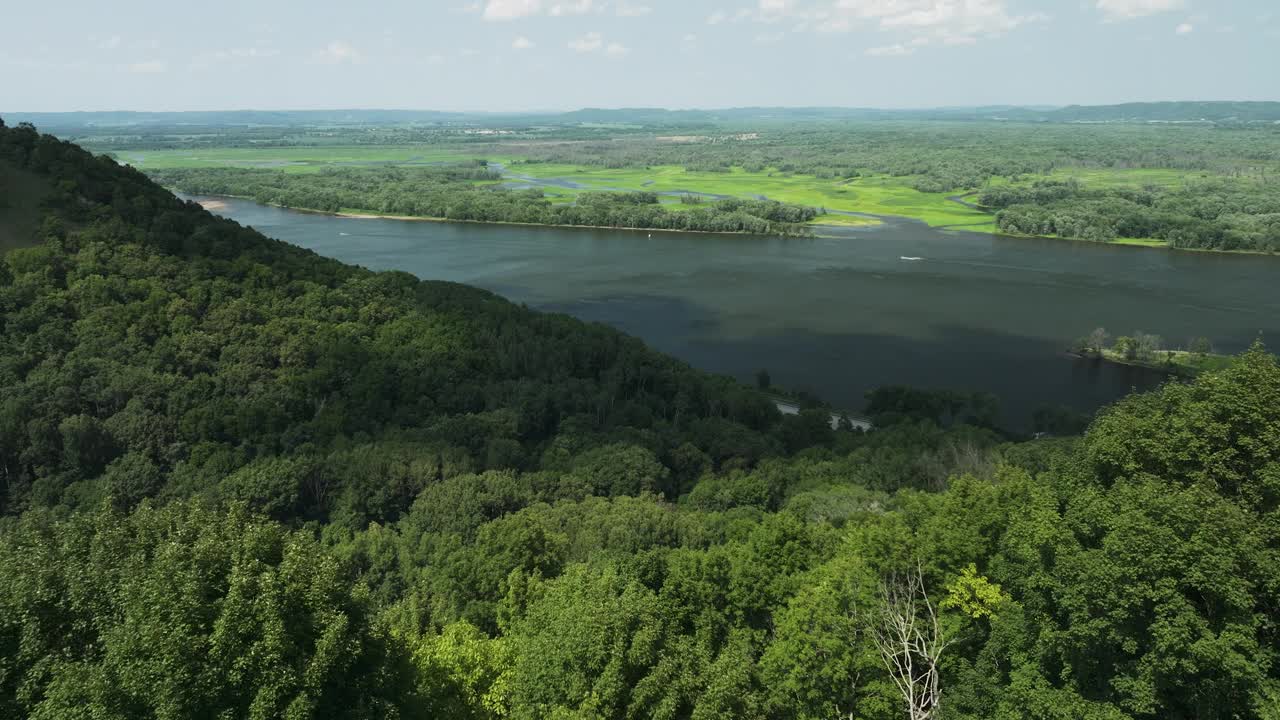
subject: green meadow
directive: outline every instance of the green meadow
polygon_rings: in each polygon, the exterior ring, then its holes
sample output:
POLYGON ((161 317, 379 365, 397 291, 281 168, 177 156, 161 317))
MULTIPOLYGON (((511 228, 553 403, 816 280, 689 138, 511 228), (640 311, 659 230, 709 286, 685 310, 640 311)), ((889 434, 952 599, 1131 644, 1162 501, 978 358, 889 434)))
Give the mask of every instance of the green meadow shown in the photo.
MULTIPOLYGON (((911 187, 912 177, 870 175, 849 179, 820 178, 810 175, 772 171, 749 172, 737 166, 727 172, 692 171, 674 164, 639 168, 606 168, 586 165, 528 162, 521 156, 502 152, 501 145, 361 145, 337 146, 134 150, 114 150, 117 159, 143 170, 185 168, 237 167, 271 169, 289 173, 309 173, 332 167, 406 166, 467 161, 482 158, 503 164, 514 180, 525 176, 554 203, 572 203, 581 191, 650 191, 662 193, 690 193, 768 199, 828 209, 813 224, 847 226, 876 224, 875 218, 852 216, 843 213, 912 218, 934 227, 989 233, 997 232, 993 215, 949 199, 956 193, 924 193, 911 187), (568 181, 580 187, 560 187, 559 181, 568 181)), ((1092 187, 1144 186, 1149 185, 1171 186, 1202 177, 1205 173, 1156 169, 1118 169, 1066 168, 1053 171, 1052 178, 1075 178, 1092 187)), ((662 196, 661 204, 673 210, 688 208, 674 196, 662 196)), ((1017 182, 1029 183, 1041 176, 1026 176, 1017 182)), ((963 197, 972 203, 978 197, 971 191, 963 197)), ((994 178, 992 184, 1008 183, 1004 178, 994 178)), ((1126 244, 1158 244, 1125 240, 1126 244)))
MULTIPOLYGON (((540 185, 552 202, 569 203, 583 190, 616 190, 695 193, 750 198, 759 197, 839 211, 914 218, 936 227, 955 226, 989 232, 991 216, 948 200, 948 193, 922 193, 906 185, 911 178, 869 177, 846 180, 822 179, 806 175, 765 172, 747 172, 738 167, 727 173, 689 171, 679 166, 615 169, 573 165, 521 162, 521 158, 479 150, 474 146, 326 146, 316 147, 114 150, 117 159, 143 170, 186 168, 240 167, 276 170, 291 173, 311 173, 330 167, 388 166, 459 162, 482 158, 504 164, 511 173, 541 181, 568 180, 583 187, 574 188, 540 185)), ((874 224, 874 219, 828 213, 815 220, 816 224, 850 226, 874 224)), ((676 197, 663 197, 662 203, 672 209, 685 208, 676 197)))
MULTIPOLYGON (((908 186, 910 178, 875 176, 843 180, 822 179, 813 176, 772 172, 748 172, 738 167, 726 172, 690 171, 678 166, 612 169, 541 163, 519 163, 508 168, 514 173, 544 180, 568 180, 592 190, 644 190, 658 192, 688 192, 749 198, 756 197, 846 212, 914 218, 936 227, 965 226, 979 227, 992 220, 990 214, 968 208, 949 199, 950 193, 923 193, 908 186)), ((826 215, 819 219, 825 224, 867 224, 871 220, 826 215)))

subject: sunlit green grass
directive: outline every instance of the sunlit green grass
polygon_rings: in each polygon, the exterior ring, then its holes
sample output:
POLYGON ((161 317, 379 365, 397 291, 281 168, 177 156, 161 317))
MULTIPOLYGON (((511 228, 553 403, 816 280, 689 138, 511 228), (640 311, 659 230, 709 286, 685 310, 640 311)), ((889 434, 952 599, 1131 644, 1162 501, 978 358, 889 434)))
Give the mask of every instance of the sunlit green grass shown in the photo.
POLYGON ((1118 168, 1098 169, 1065 168, 1054 171, 1051 175, 1054 179, 1075 178, 1087 187, 1100 188, 1109 188, 1129 186, 1138 187, 1149 185, 1168 187, 1180 185, 1187 181, 1208 179, 1214 176, 1210 173, 1167 169, 1128 169, 1118 168))
POLYGON ((880 224, 879 220, 869 217, 834 214, 827 213, 819 216, 812 221, 813 224, 820 225, 851 227, 862 227, 880 224))
MULTIPOLYGON (((912 178, 876 175, 846 180, 770 171, 749 172, 737 167, 728 172, 690 171, 675 165, 614 169, 566 164, 521 162, 521 158, 489 152, 492 146, 345 146, 155 150, 116 150, 118 158, 143 170, 178 168, 238 167, 274 169, 291 173, 315 172, 324 168, 462 162, 482 157, 505 165, 509 172, 543 181, 571 181, 581 188, 564 188, 538 184, 553 203, 571 203, 582 190, 651 191, 661 193, 683 192, 749 198, 758 197, 830 210, 917 219, 929 225, 976 232, 996 233, 992 214, 949 200, 954 193, 923 193, 911 187, 912 178)), ((1063 168, 1048 175, 1054 179, 1076 178, 1089 187, 1173 185, 1200 178, 1205 174, 1178 170, 1063 168)), ((871 224, 876 221, 825 212, 815 223, 849 226, 871 224)), ((672 196, 663 196, 661 203, 671 209, 687 208, 672 196)), ((1122 244, 1164 246, 1160 241, 1123 240, 1122 244)), ((1017 183, 1029 183, 1046 176, 1023 176, 1017 183)), ((978 198, 972 191, 963 198, 973 203, 978 198)), ((993 179, 991 185, 1006 184, 1005 179, 993 179)))
POLYGON ((914 218, 935 226, 988 223, 992 215, 965 207, 948 199, 949 193, 922 193, 909 186, 910 179, 879 176, 842 180, 817 178, 813 176, 764 172, 748 172, 740 168, 725 172, 688 171, 678 166, 613 169, 535 163, 513 165, 510 170, 535 178, 568 180, 591 189, 645 190, 657 192, 687 192, 750 198, 762 196, 772 200, 842 211, 914 218))
POLYGON ((999 229, 994 221, 989 221, 972 225, 966 224, 948 226, 944 226, 944 229, 971 232, 994 234, 1000 233, 999 229))
POLYGON ((1183 350, 1158 350, 1152 357, 1145 360, 1129 359, 1112 349, 1103 349, 1102 354, 1105 359, 1117 363, 1162 369, 1185 375, 1196 375, 1203 372, 1224 370, 1231 367, 1235 362, 1235 356, 1208 353, 1203 355, 1183 350))
POLYGON ((1168 242, 1163 240, 1151 238, 1118 238, 1110 242, 1111 244, 1147 247, 1168 247, 1168 242))

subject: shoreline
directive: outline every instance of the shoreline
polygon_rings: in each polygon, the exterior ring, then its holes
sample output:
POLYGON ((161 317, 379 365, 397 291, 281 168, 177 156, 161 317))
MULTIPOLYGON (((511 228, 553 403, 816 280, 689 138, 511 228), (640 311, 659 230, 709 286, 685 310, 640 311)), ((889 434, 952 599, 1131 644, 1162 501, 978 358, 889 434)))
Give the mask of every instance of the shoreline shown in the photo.
POLYGON ((1149 361, 1125 358, 1110 349, 1105 349, 1100 353, 1086 352, 1078 350, 1067 350, 1068 355, 1078 359, 1099 361, 1113 364, 1162 372, 1172 376, 1191 378, 1204 372, 1220 369, 1214 366, 1228 365, 1235 356, 1210 353, 1204 356, 1204 361, 1210 363, 1209 367, 1177 362, 1178 358, 1191 358, 1196 354, 1183 350, 1162 350, 1157 352, 1157 359, 1149 361))
POLYGON ((1132 248, 1136 250, 1158 250, 1225 255, 1244 255, 1270 257, 1280 257, 1280 252, 1274 252, 1259 250, 1237 249, 1226 250, 1211 248, 1191 248, 1177 247, 1160 240, 1129 238, 1117 238, 1107 241, 1098 241, 1079 238, 1069 238, 1053 235, 1034 235, 997 230, 991 235, 1020 239, 1042 239, 1093 245, 1132 248))
MULTIPOLYGON (((621 230, 635 232, 657 232, 687 234, 775 237, 774 233, 755 233, 744 231, 711 231, 668 228, 586 225, 540 223, 510 221, 457 219, 434 217, 380 214, 363 212, 329 211, 277 204, 259 203, 252 197, 223 194, 189 193, 175 190, 193 198, 213 198, 209 203, 198 200, 192 200, 208 211, 227 208, 216 198, 225 198, 249 201, 260 205, 304 213, 351 219, 378 219, 419 222, 456 223, 573 229, 621 230)), ((784 238, 811 239, 819 236, 815 234, 781 234, 784 238)), ((829 226, 816 225, 807 227, 841 227, 836 225, 829 226)))
MULTIPOLYGON (((742 231, 714 231, 616 226, 554 224, 489 220, 478 220, 383 214, 362 212, 330 211, 283 205, 257 203, 265 206, 306 213, 354 219, 378 219, 446 223, 462 223, 535 227, 595 229, 692 234, 772 237, 773 233, 763 234, 742 231)), ((1105 246, 1123 247, 1144 250, 1158 250, 1245 256, 1280 257, 1280 253, 1259 250, 1198 248, 1183 248, 1170 245, 1161 241, 1149 242, 1138 239, 1117 238, 1106 242, 1048 235, 1033 235, 1003 231, 966 230, 964 226, 943 226, 935 229, 948 231, 969 232, 997 237, 1007 237, 1017 239, 1042 239, 1105 246)), ((857 214, 877 221, 863 225, 851 225, 814 223, 803 226, 813 228, 872 229, 884 224, 885 218, 924 222, 918 218, 907 216, 885 216, 857 214)), ((197 200, 198 204, 210 211, 225 208, 225 204, 218 204, 217 197, 258 202, 252 197, 228 194, 184 193, 188 195, 213 199, 210 205, 197 200)), ((809 234, 783 234, 782 237, 808 239, 823 237, 840 237, 815 233, 809 234)))

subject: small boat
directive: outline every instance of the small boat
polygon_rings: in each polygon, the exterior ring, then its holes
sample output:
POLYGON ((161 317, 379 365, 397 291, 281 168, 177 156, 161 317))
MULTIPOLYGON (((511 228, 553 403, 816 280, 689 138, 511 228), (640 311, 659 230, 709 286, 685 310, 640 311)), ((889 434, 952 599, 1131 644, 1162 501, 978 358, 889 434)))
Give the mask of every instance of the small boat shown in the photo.
POLYGON ((900 260, 905 261, 920 261, 924 259, 921 257, 907 256, 900 256, 900 260))

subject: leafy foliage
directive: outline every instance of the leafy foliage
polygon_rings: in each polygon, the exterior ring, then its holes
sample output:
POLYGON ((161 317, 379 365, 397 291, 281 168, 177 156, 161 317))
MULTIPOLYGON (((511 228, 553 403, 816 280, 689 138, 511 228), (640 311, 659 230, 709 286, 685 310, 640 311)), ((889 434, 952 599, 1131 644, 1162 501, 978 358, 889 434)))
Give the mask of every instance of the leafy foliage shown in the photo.
POLYGON ((510 190, 492 185, 475 185, 475 180, 497 181, 499 176, 491 171, 454 167, 424 168, 396 168, 376 169, 328 169, 312 174, 292 174, 281 171, 228 168, 155 170, 151 175, 159 182, 189 193, 251 197, 260 203, 331 212, 354 210, 374 213, 455 220, 602 227, 647 228, 669 230, 790 235, 809 234, 803 224, 817 216, 816 209, 762 200, 722 199, 679 212, 661 206, 657 195, 649 192, 589 192, 578 195, 574 204, 554 204, 538 189, 510 190))
POLYGON ((1280 504, 1280 367, 1259 345, 1225 368, 1120 402, 1095 419, 1083 437, 1011 442, 987 426, 992 403, 981 396, 887 388, 871 397, 881 427, 868 433, 832 429, 821 409, 784 420, 758 391, 697 373, 607 329, 525 311, 482 291, 353 269, 272 241, 176 200, 130 170, 21 127, 0 129, 0 161, 43 175, 54 189, 34 247, 9 251, 0 261, 0 475, 5 493, 0 555, 0 715, 19 718, 443 717, 900 718, 906 706, 876 640, 890 610, 903 628, 927 626, 936 645, 937 707, 947 718, 1273 718, 1280 693, 1280 504), (909 603, 885 589, 904 575, 914 578, 909 603))

